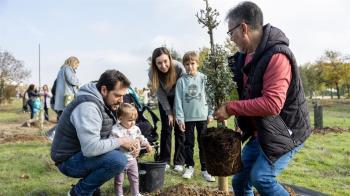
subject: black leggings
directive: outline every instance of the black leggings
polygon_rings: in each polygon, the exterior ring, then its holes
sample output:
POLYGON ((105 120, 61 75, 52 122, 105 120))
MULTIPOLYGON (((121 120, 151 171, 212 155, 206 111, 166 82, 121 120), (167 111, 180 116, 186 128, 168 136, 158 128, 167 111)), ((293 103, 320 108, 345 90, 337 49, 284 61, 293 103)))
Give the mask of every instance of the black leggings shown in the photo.
MULTIPOLYGON (((167 115, 160 103, 159 104, 159 108, 162 126, 160 144, 160 161, 167 162, 168 164, 170 163, 172 138, 172 131, 173 127, 169 126, 168 116, 167 115)), ((175 121, 174 125, 175 141, 175 150, 174 157, 173 161, 174 165, 184 165, 185 159, 185 151, 184 149, 185 135, 179 128, 179 127, 175 121)), ((169 103, 172 107, 174 100, 174 98, 168 98, 169 103)))

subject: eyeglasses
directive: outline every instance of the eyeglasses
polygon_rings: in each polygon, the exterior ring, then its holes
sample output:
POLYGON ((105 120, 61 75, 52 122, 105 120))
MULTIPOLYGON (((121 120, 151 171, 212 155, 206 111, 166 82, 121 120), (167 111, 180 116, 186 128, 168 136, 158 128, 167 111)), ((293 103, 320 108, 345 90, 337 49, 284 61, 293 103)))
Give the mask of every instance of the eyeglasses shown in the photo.
POLYGON ((241 25, 241 23, 237 25, 230 29, 227 33, 228 36, 231 37, 232 37, 232 35, 233 31, 241 25))

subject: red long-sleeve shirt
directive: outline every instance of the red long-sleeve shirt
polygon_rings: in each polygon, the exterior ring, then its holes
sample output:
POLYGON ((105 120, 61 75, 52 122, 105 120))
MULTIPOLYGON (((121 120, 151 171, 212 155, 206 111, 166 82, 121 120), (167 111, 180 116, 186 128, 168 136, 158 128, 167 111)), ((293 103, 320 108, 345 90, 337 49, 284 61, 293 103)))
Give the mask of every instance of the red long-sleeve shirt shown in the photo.
MULTIPOLYGON (((229 115, 243 116, 261 116, 278 115, 283 107, 286 99, 286 95, 291 79, 291 66, 288 58, 283 54, 279 53, 273 55, 267 67, 263 77, 263 83, 262 96, 254 99, 232 101, 227 104, 226 109, 229 115)), ((245 61, 245 65, 252 60, 253 54, 251 54, 246 57, 245 61)), ((247 77, 244 73, 244 86, 246 85, 247 77)))

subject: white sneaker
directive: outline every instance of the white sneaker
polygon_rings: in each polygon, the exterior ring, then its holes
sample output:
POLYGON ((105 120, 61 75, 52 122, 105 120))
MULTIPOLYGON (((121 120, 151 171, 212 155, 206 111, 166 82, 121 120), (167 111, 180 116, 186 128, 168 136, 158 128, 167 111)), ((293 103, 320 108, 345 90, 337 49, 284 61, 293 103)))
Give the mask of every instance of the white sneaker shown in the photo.
POLYGON ((186 168, 184 173, 182 177, 186 179, 191 179, 193 175, 194 172, 194 168, 192 166, 188 166, 190 167, 186 168))
POLYGON ((170 166, 169 164, 166 164, 165 169, 165 171, 169 170, 170 166))
POLYGON ((183 172, 183 166, 181 165, 175 165, 174 167, 174 171, 181 173, 183 172))
POLYGON ((215 177, 211 175, 206 171, 202 171, 202 175, 205 179, 206 180, 209 182, 215 182, 215 177))

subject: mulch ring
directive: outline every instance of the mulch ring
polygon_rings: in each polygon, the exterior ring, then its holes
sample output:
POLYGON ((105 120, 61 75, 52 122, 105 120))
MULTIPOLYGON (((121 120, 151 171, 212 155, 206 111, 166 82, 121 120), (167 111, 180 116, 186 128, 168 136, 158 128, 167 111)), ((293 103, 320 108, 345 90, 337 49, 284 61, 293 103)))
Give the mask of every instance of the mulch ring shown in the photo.
POLYGON ((178 195, 185 196, 231 196, 234 194, 231 192, 225 192, 217 190, 212 190, 211 188, 207 187, 198 187, 190 186, 182 184, 177 184, 179 185, 172 186, 167 188, 160 192, 153 194, 151 195, 162 196, 178 195))
POLYGON ((13 135, 4 137, 0 137, 0 144, 5 143, 19 142, 28 141, 33 141, 48 142, 47 138, 44 136, 33 135, 21 134, 16 134, 18 135, 13 135))
POLYGON ((314 129, 311 131, 315 134, 319 134, 334 133, 340 133, 350 131, 350 129, 349 128, 335 127, 325 127, 322 129, 314 129))

